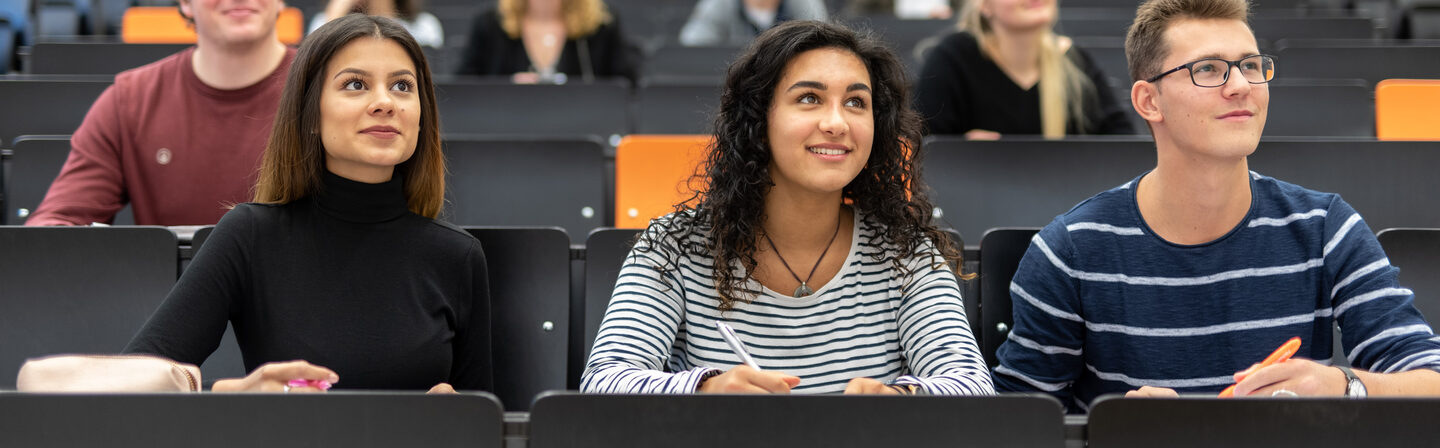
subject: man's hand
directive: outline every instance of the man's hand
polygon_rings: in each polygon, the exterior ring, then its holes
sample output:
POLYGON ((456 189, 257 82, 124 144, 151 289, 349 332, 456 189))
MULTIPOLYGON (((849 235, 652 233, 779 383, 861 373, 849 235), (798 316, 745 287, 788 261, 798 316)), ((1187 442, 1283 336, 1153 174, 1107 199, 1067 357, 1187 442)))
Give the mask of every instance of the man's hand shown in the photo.
POLYGON ((1234 392, 1235 397, 1251 396, 1269 397, 1275 392, 1283 389, 1301 396, 1342 396, 1346 390, 1347 380, 1343 372, 1331 366, 1326 366, 1307 359, 1293 358, 1287 361, 1256 370, 1252 367, 1235 375, 1237 383, 1234 392))
POLYGON ((1168 388, 1164 388, 1148 386, 1142 386, 1141 389, 1128 391, 1125 396, 1128 398, 1177 398, 1178 394, 1175 390, 1168 388))

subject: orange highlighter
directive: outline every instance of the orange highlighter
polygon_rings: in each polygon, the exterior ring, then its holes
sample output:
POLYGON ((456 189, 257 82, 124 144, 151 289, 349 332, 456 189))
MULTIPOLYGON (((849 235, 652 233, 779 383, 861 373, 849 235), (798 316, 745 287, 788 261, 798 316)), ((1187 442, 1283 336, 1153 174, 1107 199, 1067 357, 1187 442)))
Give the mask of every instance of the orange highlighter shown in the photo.
MULTIPOLYGON (((1268 366, 1286 361, 1296 354, 1301 346, 1301 341, 1300 337, 1292 337, 1270 355, 1258 365, 1252 367, 1240 373, 1240 380, 1252 373, 1268 366)), ((1232 385, 1224 390, 1217 396, 1220 398, 1229 398, 1233 397, 1235 385, 1232 385)))

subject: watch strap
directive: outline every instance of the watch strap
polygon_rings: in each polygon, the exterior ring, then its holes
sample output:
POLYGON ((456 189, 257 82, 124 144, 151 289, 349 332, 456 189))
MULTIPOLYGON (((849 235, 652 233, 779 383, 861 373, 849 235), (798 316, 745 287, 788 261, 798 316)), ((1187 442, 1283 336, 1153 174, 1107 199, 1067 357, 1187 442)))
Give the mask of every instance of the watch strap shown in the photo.
POLYGON ((1351 368, 1343 366, 1334 366, 1342 371, 1346 378, 1345 396, 1353 398, 1358 398, 1355 394, 1354 386, 1359 383, 1363 389, 1363 381, 1355 374, 1351 368))

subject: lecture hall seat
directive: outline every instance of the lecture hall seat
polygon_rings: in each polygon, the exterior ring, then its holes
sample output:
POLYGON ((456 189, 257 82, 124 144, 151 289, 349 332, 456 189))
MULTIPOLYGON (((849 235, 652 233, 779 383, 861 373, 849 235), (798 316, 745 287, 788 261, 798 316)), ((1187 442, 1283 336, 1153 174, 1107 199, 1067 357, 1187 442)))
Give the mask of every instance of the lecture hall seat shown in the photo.
POLYGON ((1440 140, 1440 109, 1435 108, 1440 102, 1440 79, 1388 79, 1378 82, 1375 93, 1376 128, 1378 140, 1440 140))
POLYGON ((1391 264, 1399 269, 1399 281, 1401 286, 1413 290, 1415 294, 1414 304, 1432 326, 1440 323, 1440 274, 1440 243, 1440 228, 1390 228, 1378 232, 1376 236, 1391 264))
MULTIPOLYGON (((121 36, 124 43, 196 43, 196 37, 193 26, 180 15, 177 7, 130 7, 126 11, 122 21, 121 36)), ((293 7, 286 7, 280 14, 276 26, 279 39, 287 45, 298 45, 303 36, 305 24, 300 9, 293 7)))
MULTIPOLYGON (((978 337, 987 366, 998 366, 997 349, 1006 339, 1014 323, 1010 291, 1010 285, 1022 258, 1028 249, 1032 238, 1041 229, 1032 227, 990 229, 982 237, 980 249, 980 327, 972 330, 978 337)), ((977 319, 970 317, 972 323, 977 319)))
POLYGON ((674 211, 674 205, 691 198, 693 192, 687 182, 703 160, 711 137, 703 135, 631 135, 622 139, 618 147, 615 163, 615 228, 646 228, 651 219, 661 217, 674 211))
POLYGON ((175 283, 178 271, 177 240, 172 231, 159 227, 28 227, 0 226, 0 342, 0 389, 13 388, 18 370, 25 359, 60 353, 119 353, 163 300, 175 283))

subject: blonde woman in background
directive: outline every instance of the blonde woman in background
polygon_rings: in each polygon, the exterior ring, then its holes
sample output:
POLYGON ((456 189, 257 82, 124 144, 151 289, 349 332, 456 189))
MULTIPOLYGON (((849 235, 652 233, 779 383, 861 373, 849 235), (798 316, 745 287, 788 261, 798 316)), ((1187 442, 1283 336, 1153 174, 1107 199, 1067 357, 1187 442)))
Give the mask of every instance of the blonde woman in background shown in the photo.
POLYGON ((916 107, 925 119, 928 134, 963 134, 972 139, 994 139, 1007 134, 1031 134, 1054 138, 1077 134, 1131 134, 1135 132, 1121 107, 1110 92, 1104 75, 1089 56, 1068 38, 1052 32, 1059 13, 1055 0, 967 0, 962 7, 957 32, 945 37, 926 56, 917 87, 916 107))
POLYGON ((639 50, 627 41, 616 19, 601 0, 499 0, 497 7, 482 12, 473 23, 464 56, 458 73, 464 75, 509 75, 518 83, 562 82, 566 79, 588 82, 596 78, 623 77, 634 83, 638 73, 639 50))

